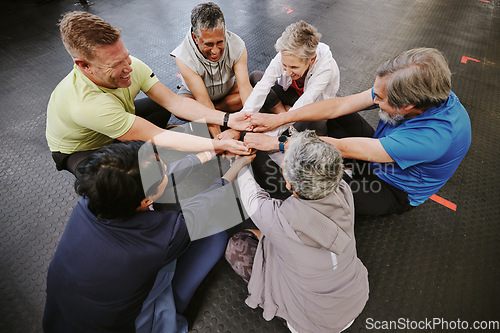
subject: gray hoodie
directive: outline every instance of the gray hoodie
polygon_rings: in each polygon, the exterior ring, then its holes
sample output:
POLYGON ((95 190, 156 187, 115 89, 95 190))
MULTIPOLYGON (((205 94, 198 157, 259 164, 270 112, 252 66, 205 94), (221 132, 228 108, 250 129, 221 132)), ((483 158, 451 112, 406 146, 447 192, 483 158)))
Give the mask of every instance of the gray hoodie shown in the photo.
POLYGON ((255 182, 248 169, 239 173, 238 181, 242 203, 250 216, 262 233, 255 256, 252 272, 248 287, 249 295, 245 302, 252 308, 262 307, 265 320, 270 320, 275 316, 283 317, 295 330, 302 333, 339 332, 362 312, 368 297, 369 291, 367 270, 357 256, 354 234, 354 206, 352 193, 347 183, 342 180, 337 190, 323 199, 315 200, 305 200, 291 196, 284 201, 273 199, 255 182))

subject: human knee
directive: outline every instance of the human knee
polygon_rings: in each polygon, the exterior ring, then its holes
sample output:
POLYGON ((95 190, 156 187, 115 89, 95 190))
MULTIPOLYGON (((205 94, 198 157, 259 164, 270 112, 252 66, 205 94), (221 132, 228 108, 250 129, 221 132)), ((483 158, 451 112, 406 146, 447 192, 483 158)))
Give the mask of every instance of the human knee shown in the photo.
POLYGON ((223 254, 226 247, 227 241, 227 234, 225 231, 221 231, 206 238, 206 249, 210 249, 211 253, 218 258, 222 257, 223 254))
POLYGON ((260 71, 254 71, 249 75, 249 79, 252 86, 253 87, 262 79, 264 72, 260 71))

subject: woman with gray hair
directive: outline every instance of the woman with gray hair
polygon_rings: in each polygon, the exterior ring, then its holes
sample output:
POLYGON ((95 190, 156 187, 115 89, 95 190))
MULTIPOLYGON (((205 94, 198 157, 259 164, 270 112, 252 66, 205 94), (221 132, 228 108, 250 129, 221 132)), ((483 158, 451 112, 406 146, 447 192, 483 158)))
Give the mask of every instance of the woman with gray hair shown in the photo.
POLYGON ((291 332, 339 332, 347 328, 362 311, 368 298, 369 289, 366 269, 357 256, 354 234, 354 206, 351 190, 342 178, 343 171, 342 158, 337 148, 322 141, 310 129, 294 135, 284 156, 283 172, 287 187, 294 193, 284 201, 271 198, 255 181, 248 168, 240 170, 238 181, 241 199, 246 210, 259 230, 247 230, 236 233, 229 241, 225 256, 235 272, 247 282, 249 295, 245 302, 252 308, 262 307, 264 319, 269 320, 276 316, 285 320, 291 332))
MULTIPOLYGON (((255 71, 250 76, 250 81, 254 88, 242 110, 252 113, 258 112, 262 107, 264 112, 280 113, 315 102, 334 97, 338 91, 340 82, 340 74, 337 64, 333 58, 329 46, 320 42, 321 34, 311 25, 303 21, 299 21, 288 26, 276 43, 275 48, 278 53, 270 63, 265 72, 255 71)), ((326 122, 315 122, 313 129, 320 135, 326 134, 326 122)), ((297 123, 295 127, 300 131, 312 125, 297 123)), ((279 133, 283 132, 287 127, 283 127, 279 133)))

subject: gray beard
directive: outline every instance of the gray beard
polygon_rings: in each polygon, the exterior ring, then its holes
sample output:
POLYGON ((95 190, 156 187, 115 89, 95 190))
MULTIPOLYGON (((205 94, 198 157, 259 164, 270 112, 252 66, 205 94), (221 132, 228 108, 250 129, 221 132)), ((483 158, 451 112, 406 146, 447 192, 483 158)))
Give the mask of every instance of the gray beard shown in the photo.
POLYGON ((379 113, 379 117, 382 122, 387 123, 393 126, 397 125, 400 122, 404 119, 404 115, 398 113, 391 115, 390 115, 386 112, 380 109, 378 115, 379 113))

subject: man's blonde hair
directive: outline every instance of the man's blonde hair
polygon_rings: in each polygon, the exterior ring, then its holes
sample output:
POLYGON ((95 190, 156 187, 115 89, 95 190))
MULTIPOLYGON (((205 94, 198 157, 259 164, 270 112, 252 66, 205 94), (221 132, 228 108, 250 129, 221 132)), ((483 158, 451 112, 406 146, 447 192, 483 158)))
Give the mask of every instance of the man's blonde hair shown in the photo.
POLYGON ((74 11, 64 15, 59 24, 62 40, 67 51, 74 58, 81 58, 85 60, 90 61, 94 59, 94 50, 99 47, 116 43, 121 36, 121 30, 117 28, 95 15, 86 12, 74 11))

